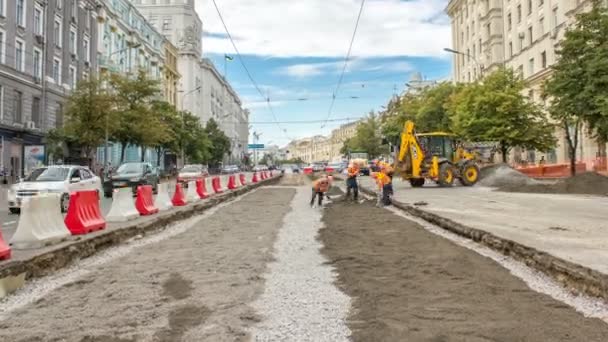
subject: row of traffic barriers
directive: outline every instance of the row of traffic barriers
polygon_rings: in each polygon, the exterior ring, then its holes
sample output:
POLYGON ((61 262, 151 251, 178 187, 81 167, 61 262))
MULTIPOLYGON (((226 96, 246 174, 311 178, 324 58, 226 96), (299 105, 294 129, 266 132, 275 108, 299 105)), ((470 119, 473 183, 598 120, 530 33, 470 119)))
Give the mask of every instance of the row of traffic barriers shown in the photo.
MULTIPOLYGON (((86 234, 106 228, 106 222, 126 222, 142 216, 154 215, 162 211, 196 202, 210 197, 214 194, 220 194, 226 191, 222 186, 220 177, 216 176, 211 178, 210 191, 207 190, 207 184, 210 178, 202 178, 188 183, 188 188, 185 192, 180 183, 176 184, 173 196, 169 196, 169 189, 166 183, 158 184, 158 194, 154 200, 152 187, 148 185, 138 187, 135 201, 130 188, 118 189, 114 190, 111 208, 105 218, 101 213, 99 192, 94 190, 73 192, 70 196, 68 211, 64 219, 59 209, 60 194, 46 194, 30 198, 23 203, 21 210, 21 216, 15 233, 7 245, 0 231, 0 260, 11 259, 11 249, 26 249, 41 248, 64 240, 73 235, 86 234)), ((234 190, 248 184, 244 174, 234 175, 229 176, 227 190, 234 190)), ((261 172, 259 177, 257 171, 251 178, 252 183, 272 177, 272 172, 261 172)))

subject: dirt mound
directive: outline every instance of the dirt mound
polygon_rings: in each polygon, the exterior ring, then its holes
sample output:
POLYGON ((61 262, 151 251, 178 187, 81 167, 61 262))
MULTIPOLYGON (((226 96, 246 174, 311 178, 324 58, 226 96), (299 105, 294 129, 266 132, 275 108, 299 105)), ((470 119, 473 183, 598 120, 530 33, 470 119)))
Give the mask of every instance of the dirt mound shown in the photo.
POLYGON ((505 164, 498 164, 486 167, 480 170, 480 179, 478 183, 480 185, 490 187, 518 187, 539 184, 536 180, 530 178, 524 174, 516 170, 505 164))
POLYGON ((499 191, 537 193, 560 194, 575 194, 598 195, 608 195, 608 177, 592 172, 586 172, 557 182, 553 184, 538 184, 518 186, 508 185, 499 187, 499 191))

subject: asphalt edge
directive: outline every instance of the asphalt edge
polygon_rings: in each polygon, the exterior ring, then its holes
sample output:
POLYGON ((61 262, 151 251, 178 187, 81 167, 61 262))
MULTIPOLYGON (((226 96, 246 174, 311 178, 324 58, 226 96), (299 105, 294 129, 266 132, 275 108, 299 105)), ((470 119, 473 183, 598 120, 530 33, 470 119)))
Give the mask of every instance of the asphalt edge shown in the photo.
MULTIPOLYGON (((466 226, 436 214, 400 202, 393 199, 393 206, 410 214, 460 236, 470 239, 504 255, 511 257, 548 276, 567 288, 590 296, 608 300, 608 275, 581 265, 556 257, 550 254, 508 239, 502 238, 491 233, 479 229, 466 226)), ((372 197, 378 196, 375 192, 360 185, 360 191, 372 197)))
MULTIPOLYGON (((166 212, 157 214, 154 220, 127 224, 116 229, 108 231, 102 231, 98 234, 89 236, 85 235, 79 239, 69 240, 54 246, 50 250, 23 260, 10 260, 0 266, 0 286, 5 282, 14 282, 16 278, 21 278, 25 281, 49 275, 78 261, 84 259, 135 237, 149 235, 162 231, 169 225, 189 218, 199 214, 213 207, 265 185, 272 185, 278 182, 282 176, 280 175, 269 179, 261 180, 257 183, 252 183, 234 190, 227 191, 223 194, 215 195, 208 200, 183 207, 178 207, 166 212)), ((11 288, 7 293, 17 289, 11 288)), ((21 284, 16 286, 21 288, 21 284)))

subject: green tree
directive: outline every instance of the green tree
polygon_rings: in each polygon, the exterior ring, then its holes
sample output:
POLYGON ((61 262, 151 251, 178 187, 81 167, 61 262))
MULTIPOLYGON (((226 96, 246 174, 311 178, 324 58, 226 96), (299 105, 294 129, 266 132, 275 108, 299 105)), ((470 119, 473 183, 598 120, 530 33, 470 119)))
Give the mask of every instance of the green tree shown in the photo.
POLYGON ((403 127, 407 120, 416 120, 416 115, 422 105, 421 98, 420 96, 413 94, 406 94, 397 102, 391 100, 387 109, 387 113, 383 119, 381 130, 383 136, 389 141, 394 144, 398 144, 403 127))
POLYGON ((485 77, 482 83, 470 84, 453 96, 449 106, 454 121, 454 132, 472 141, 498 141, 503 158, 503 162, 506 162, 509 151, 514 147, 520 147, 542 151, 546 151, 555 146, 554 128, 540 109, 533 103, 529 101, 522 94, 525 85, 522 79, 510 69, 501 68, 485 77))
POLYGON ((425 88, 419 96, 420 105, 415 115, 415 122, 417 131, 422 132, 444 131, 449 132, 453 129, 450 115, 448 111, 449 100, 459 90, 461 86, 455 85, 451 82, 442 82, 433 87, 425 88))
POLYGON ((575 24, 567 30, 558 50, 558 62, 552 66, 553 74, 545 85, 545 94, 550 100, 549 112, 551 116, 562 128, 568 144, 571 173, 575 174, 576 151, 579 143, 579 132, 583 124, 601 141, 608 141, 608 99, 605 92, 608 87, 608 34, 608 12, 598 1, 594 1, 592 10, 577 15, 575 24))
POLYGON ((155 132, 151 136, 154 140, 148 142, 149 146, 153 147, 157 155, 157 166, 160 166, 161 155, 167 150, 176 153, 180 153, 180 148, 178 136, 180 127, 182 120, 174 106, 165 101, 154 101, 152 104, 152 118, 156 121, 157 125, 155 132))
POLYGON ((158 121, 152 113, 151 104, 154 97, 159 91, 158 82, 147 77, 145 71, 140 70, 135 77, 129 77, 129 75, 111 74, 110 79, 110 85, 113 91, 115 98, 115 105, 114 109, 119 123, 113 132, 112 136, 112 140, 121 143, 121 162, 124 161, 126 147, 129 145, 142 146, 142 147, 154 145, 155 142, 159 140, 159 135, 164 134, 162 129, 159 130, 158 121))
POLYGON ((226 136, 224 132, 220 130, 219 126, 215 120, 211 119, 207 122, 205 127, 205 131, 211 143, 209 162, 212 165, 218 165, 223 159, 225 154, 227 154, 230 150, 231 145, 230 139, 226 136))
POLYGON ((362 150, 368 153, 370 158, 375 158, 383 154, 388 152, 387 146, 383 145, 383 139, 381 135, 380 122, 379 118, 374 112, 370 112, 367 118, 358 125, 355 136, 348 142, 348 146, 352 149, 362 150))
POLYGON ((82 155, 88 159, 92 158, 93 151, 104 142, 106 129, 111 133, 117 126, 114 114, 112 110, 113 99, 103 86, 103 81, 92 76, 90 79, 79 82, 76 88, 68 98, 65 114, 65 123, 63 128, 51 130, 49 137, 54 147, 52 152, 55 154, 63 153, 59 151, 60 142, 62 141, 70 145, 77 146, 81 149, 82 155))
POLYGON ((353 139, 351 138, 349 138, 344 141, 342 146, 340 150, 340 153, 344 156, 346 156, 350 151, 354 149, 353 144, 353 139))

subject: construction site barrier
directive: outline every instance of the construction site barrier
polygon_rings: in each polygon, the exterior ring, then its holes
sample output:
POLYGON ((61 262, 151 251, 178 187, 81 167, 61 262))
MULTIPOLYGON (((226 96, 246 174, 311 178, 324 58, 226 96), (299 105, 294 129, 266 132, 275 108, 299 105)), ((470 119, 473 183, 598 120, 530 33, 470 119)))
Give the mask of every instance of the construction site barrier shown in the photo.
POLYGON ((132 189, 130 188, 122 188, 118 189, 114 189, 112 199, 112 205, 110 210, 105 219, 109 222, 125 222, 136 218, 140 216, 140 215, 134 204, 132 189))
POLYGON ((258 183, 259 181, 258 177, 258 173, 256 172, 255 171, 252 177, 252 183, 258 183))
POLYGON ((142 186, 138 186, 137 191, 137 198, 135 202, 135 206, 140 215, 150 215, 158 213, 159 209, 154 206, 153 194, 153 190, 151 185, 144 185, 142 186))
MULTIPOLYGON (((570 164, 552 164, 550 165, 543 165, 523 167, 515 168, 520 172, 530 177, 537 178, 563 178, 571 176, 570 168, 570 164)), ((586 163, 582 162, 579 162, 575 165, 577 173, 581 173, 586 171, 586 163)))
POLYGON ((177 182, 176 185, 174 196, 173 195, 172 202, 173 206, 185 206, 187 203, 183 190, 181 183, 177 182))
POLYGON ((13 248, 18 249, 40 248, 50 244, 62 241, 71 235, 64 222, 60 207, 61 194, 47 194, 29 198, 23 202, 21 209, 21 213, 17 229, 11 239, 10 244, 13 248))
POLYGON ((196 182, 196 187, 197 193, 200 199, 205 199, 210 197, 210 196, 207 191, 206 186, 206 181, 203 177, 202 179, 197 179, 196 182))
POLYGON ((9 245, 7 244, 6 243, 2 235, 1 230, 0 232, 0 260, 6 260, 11 258, 11 249, 9 245))
POLYGON ((189 181, 188 184, 188 188, 186 194, 186 202, 191 203, 192 203, 196 202, 200 200, 200 198, 197 192, 196 183, 195 181, 189 181))
POLYGON ((165 211, 173 207, 173 205, 169 195, 167 183, 162 183, 157 185, 159 186, 158 187, 156 199, 155 198, 154 206, 160 210, 158 211, 165 211))
POLYGON ((224 192, 223 191, 221 187, 221 182, 220 177, 216 176, 212 178, 212 185, 213 189, 216 194, 220 194, 224 192))
POLYGON ((245 186, 247 184, 245 174, 241 174, 243 173, 239 174, 239 179, 241 186, 245 186))
POLYGON ((86 234, 95 231, 104 229, 106 226, 106 222, 101 213, 99 194, 97 190, 88 190, 75 192, 70 195, 70 199, 68 211, 64 221, 67 227, 70 231, 72 235, 86 234))
POLYGON ((228 185, 227 184, 228 189, 233 190, 237 188, 238 186, 237 182, 236 181, 236 177, 234 174, 229 176, 228 185))

